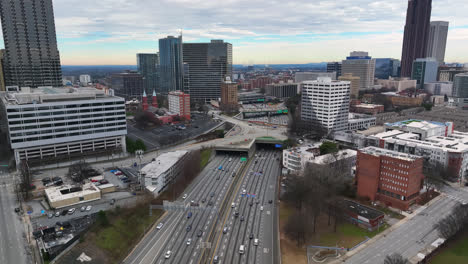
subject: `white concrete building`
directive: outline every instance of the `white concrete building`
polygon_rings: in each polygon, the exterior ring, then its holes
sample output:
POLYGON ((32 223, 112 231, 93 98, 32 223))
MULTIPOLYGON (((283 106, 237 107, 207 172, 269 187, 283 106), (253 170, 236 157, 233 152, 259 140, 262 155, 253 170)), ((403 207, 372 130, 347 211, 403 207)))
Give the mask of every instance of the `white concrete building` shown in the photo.
POLYGON ((370 128, 371 127, 376 125, 376 118, 377 117, 364 114, 349 113, 348 124, 348 130, 350 131, 361 130, 365 130, 370 128))
POLYGON ((125 109, 125 103, 123 98, 106 95, 103 91, 92 88, 59 88, 45 87, 34 89, 25 87, 12 92, 0 93, 0 100, 2 109, 1 113, 7 122, 6 130, 10 144, 14 154, 17 165, 23 160, 42 162, 44 161, 79 156, 107 151, 125 151, 125 137, 127 133, 125 109))
POLYGON ((416 80, 412 80, 408 78, 397 78, 389 77, 389 79, 377 79, 376 84, 382 86, 382 88, 391 89, 395 89, 397 93, 403 91, 407 89, 415 89, 417 85, 417 81, 416 80))
POLYGON ((153 161, 141 169, 141 172, 144 178, 145 188, 156 196, 166 189, 166 187, 174 181, 182 172, 182 167, 181 165, 188 152, 186 151, 175 151, 162 154, 153 161))
POLYGON ((302 106, 301 117, 302 120, 314 124, 319 124, 330 132, 333 131, 340 131, 348 129, 348 119, 350 99, 350 81, 332 81, 331 78, 325 77, 319 77, 317 81, 306 81, 302 83, 303 86, 301 102, 302 106))
POLYGON ((79 77, 80 83, 83 87, 83 85, 88 85, 89 82, 90 84, 91 80, 91 76, 89 75, 80 75, 79 77))
POLYGON ((320 155, 319 147, 322 143, 318 143, 313 145, 299 147, 283 150, 283 167, 287 169, 288 173, 298 173, 302 172, 306 168, 308 164, 312 164, 323 165, 330 164, 339 160, 346 159, 350 160, 349 168, 351 174, 351 168, 355 165, 357 153, 357 151, 349 149, 342 150, 334 154, 320 155))
POLYGON ((355 76, 360 77, 360 90, 369 90, 374 88, 375 67, 376 61, 369 56, 367 52, 355 51, 351 52, 347 59, 342 61, 342 75, 349 73, 355 76))
POLYGON ((395 130, 417 134, 422 141, 429 137, 438 136, 450 136, 452 133, 454 128, 453 126, 453 122, 439 123, 441 122, 428 121, 412 119, 413 120, 408 120, 392 123, 385 123, 384 126, 387 131, 391 130, 395 130))

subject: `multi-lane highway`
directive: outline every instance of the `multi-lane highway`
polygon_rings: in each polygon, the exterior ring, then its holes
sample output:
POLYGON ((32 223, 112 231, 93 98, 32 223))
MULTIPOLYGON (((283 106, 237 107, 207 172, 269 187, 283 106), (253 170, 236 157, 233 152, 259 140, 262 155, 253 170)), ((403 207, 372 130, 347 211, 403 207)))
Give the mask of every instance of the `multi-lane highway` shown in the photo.
POLYGON ((215 259, 220 263, 276 263, 277 246, 276 213, 276 186, 280 172, 280 165, 278 160, 280 153, 276 151, 259 151, 258 155, 250 165, 244 178, 233 198, 234 207, 230 208, 220 227, 217 231, 216 239, 210 263, 215 259), (243 244, 243 252, 239 251, 243 244))
POLYGON ((141 242, 130 256, 126 259, 125 263, 180 263, 197 263, 205 243, 207 235, 212 226, 217 222, 219 216, 218 210, 235 177, 239 177, 239 170, 242 164, 239 156, 231 155, 219 155, 209 164, 189 187, 186 192, 187 196, 185 200, 179 198, 179 201, 184 201, 186 205, 181 208, 172 211, 168 211, 165 217, 161 221, 165 225, 159 230, 155 229, 141 242), (199 207, 189 205, 191 201, 199 203, 199 207), (167 251, 171 251, 170 257, 166 259, 166 255, 167 251), (189 219, 188 213, 193 213, 189 219), (186 242, 191 239, 190 245, 186 242), (233 172, 236 176, 232 177, 233 172), (218 168, 222 166, 221 170, 218 168))

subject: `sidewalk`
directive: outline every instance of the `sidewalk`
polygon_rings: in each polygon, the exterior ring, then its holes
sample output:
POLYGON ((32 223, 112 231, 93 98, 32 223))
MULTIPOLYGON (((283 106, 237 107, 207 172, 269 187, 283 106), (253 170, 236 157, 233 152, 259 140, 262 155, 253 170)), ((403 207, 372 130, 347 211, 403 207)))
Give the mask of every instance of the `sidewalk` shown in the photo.
POLYGON ((411 214, 405 213, 407 212, 402 212, 402 214, 406 217, 397 223, 381 233, 377 235, 360 246, 354 250, 348 252, 344 255, 345 257, 334 261, 329 263, 334 264, 336 264, 344 262, 349 258, 354 255, 358 253, 369 245, 380 239, 401 226, 412 219, 413 218, 428 207, 439 200, 445 195, 442 194, 430 201, 425 205, 420 207, 411 214))

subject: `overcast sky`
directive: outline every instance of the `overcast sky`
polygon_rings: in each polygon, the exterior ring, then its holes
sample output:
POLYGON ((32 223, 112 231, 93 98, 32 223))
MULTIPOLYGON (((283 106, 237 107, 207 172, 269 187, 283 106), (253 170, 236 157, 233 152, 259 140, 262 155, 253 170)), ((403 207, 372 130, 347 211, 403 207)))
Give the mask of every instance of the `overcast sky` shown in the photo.
MULTIPOLYGON (((222 39, 233 44, 234 64, 253 64, 302 63, 341 60, 352 50, 366 50, 374 57, 390 57, 400 59, 404 25, 407 5, 407 0, 388 0, 384 1, 370 0, 252 0, 54 0, 54 7, 59 49, 63 65, 128 64, 136 64, 135 54, 139 52, 156 52, 158 48, 157 39, 169 35, 177 35, 182 28, 184 42, 205 42, 211 39, 222 39)), ((432 20, 444 20, 450 22, 446 56, 447 62, 468 62, 468 0, 433 0, 432 20)))

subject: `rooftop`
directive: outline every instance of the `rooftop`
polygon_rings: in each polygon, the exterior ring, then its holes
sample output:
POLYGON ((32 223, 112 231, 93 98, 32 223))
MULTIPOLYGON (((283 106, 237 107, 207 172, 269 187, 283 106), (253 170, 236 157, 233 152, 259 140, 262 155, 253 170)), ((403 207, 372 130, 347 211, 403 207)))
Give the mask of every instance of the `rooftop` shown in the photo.
POLYGON ((385 123, 385 126, 390 127, 395 127, 400 128, 409 127, 423 129, 429 129, 439 127, 444 127, 449 125, 448 123, 444 123, 432 121, 427 121, 415 119, 409 119, 411 120, 406 120, 393 123, 385 123))
POLYGON ((391 157, 402 160, 410 161, 414 161, 421 158, 421 157, 414 155, 403 153, 398 152, 396 151, 390 150, 374 147, 370 146, 372 147, 368 147, 358 150, 362 153, 363 153, 379 157, 382 156, 386 156, 391 157))
POLYGON ((82 87, 78 88, 70 87, 40 87, 38 88, 23 87, 19 90, 6 92, 0 94, 0 97, 3 101, 5 105, 14 105, 37 104, 65 101, 93 100, 100 99, 116 98, 116 97, 105 93, 103 90, 96 89, 92 87, 82 87))
POLYGON ((189 152, 182 150, 178 151, 164 153, 162 154, 153 161, 142 168, 141 171, 143 173, 148 177, 155 178, 159 177, 162 173, 166 172, 169 169, 180 160, 183 156, 187 154, 189 152))
POLYGON ((69 185, 61 186, 57 187, 53 187, 45 189, 46 197, 47 195, 48 199, 51 203, 67 199, 79 197, 83 197, 83 196, 95 193, 100 193, 100 191, 95 185, 91 183, 87 183, 80 187, 69 185))
POLYGON ((360 216, 370 220, 379 218, 380 217, 384 216, 384 213, 367 206, 362 205, 358 203, 348 200, 344 200, 340 202, 341 206, 347 210, 352 212, 360 216))
POLYGON ((357 104, 359 105, 355 105, 353 106, 359 108, 363 108, 372 109, 378 107, 384 107, 383 105, 375 104, 357 104))
POLYGON ((315 157, 315 159, 311 161, 312 163, 317 164, 328 164, 334 162, 338 160, 344 159, 355 156, 357 155, 357 151, 349 149, 344 149, 346 150, 342 150, 334 154, 328 154, 315 157))

